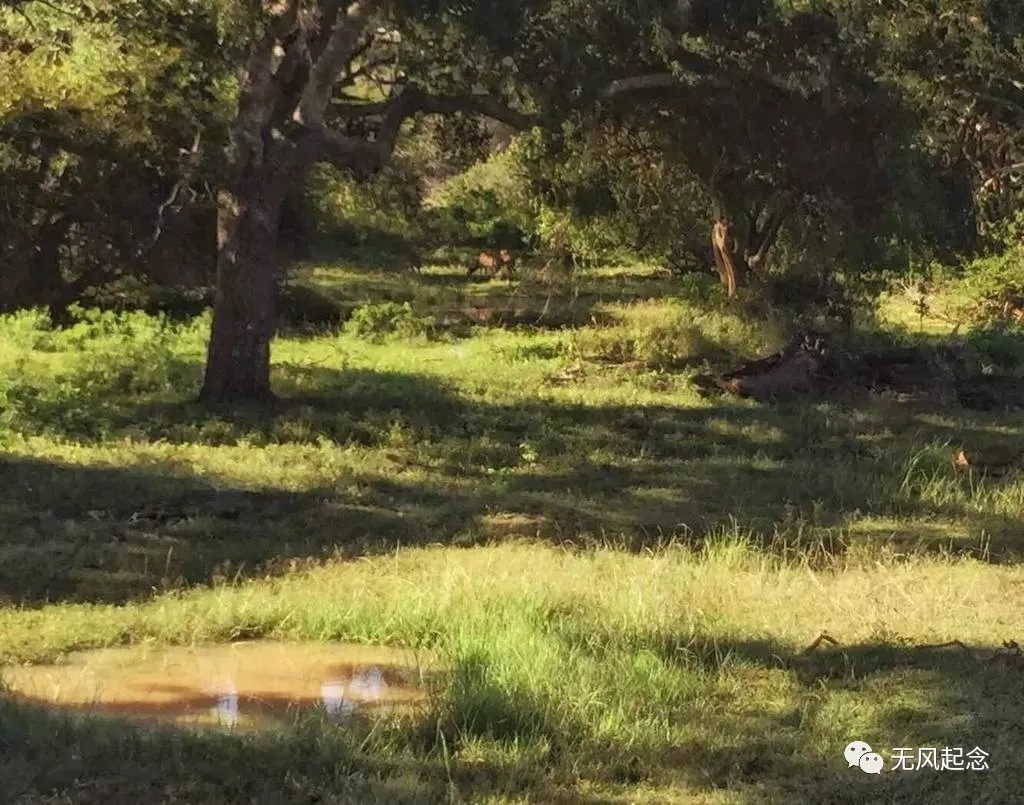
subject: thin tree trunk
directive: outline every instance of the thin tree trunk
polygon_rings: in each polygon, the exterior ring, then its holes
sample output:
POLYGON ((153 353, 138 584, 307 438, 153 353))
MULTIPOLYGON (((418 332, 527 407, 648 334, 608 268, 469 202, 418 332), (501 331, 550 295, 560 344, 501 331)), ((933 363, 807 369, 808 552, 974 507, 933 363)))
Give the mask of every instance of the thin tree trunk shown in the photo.
POLYGON ((738 289, 746 286, 749 275, 749 270, 743 249, 737 248, 730 220, 724 215, 719 215, 712 226, 711 238, 715 261, 719 274, 721 283, 728 297, 733 297, 738 289))
POLYGON ((266 402, 273 399, 270 384, 270 343, 276 327, 275 281, 277 270, 277 240, 283 193, 258 177, 248 177, 235 192, 223 191, 218 200, 218 238, 217 283, 204 383, 200 396, 200 400, 221 402, 238 401, 266 402))
POLYGON ((769 208, 748 214, 746 227, 735 228, 729 215, 721 210, 721 204, 712 226, 711 239, 715 261, 722 285, 728 297, 733 297, 738 289, 748 286, 752 277, 763 268, 770 250, 776 243, 782 223, 792 204, 792 197, 786 192, 769 208))
POLYGON ((37 232, 37 250, 33 259, 31 271, 24 285, 22 303, 26 305, 36 305, 43 299, 50 303, 65 283, 60 269, 60 251, 72 223, 63 213, 57 213, 49 217, 37 232))

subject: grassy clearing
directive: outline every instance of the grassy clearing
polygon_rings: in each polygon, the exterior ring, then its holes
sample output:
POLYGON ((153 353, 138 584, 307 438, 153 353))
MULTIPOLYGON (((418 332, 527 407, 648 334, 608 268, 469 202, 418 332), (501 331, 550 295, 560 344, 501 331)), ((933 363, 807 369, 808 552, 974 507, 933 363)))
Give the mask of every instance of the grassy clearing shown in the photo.
POLYGON ((438 649, 456 672, 437 689, 427 719, 385 722, 357 734, 298 724, 294 734, 247 737, 195 736, 77 720, 23 702, 2 704, 0 778, 9 800, 28 802, 238 801, 709 802, 1013 801, 1020 763, 1018 669, 916 645, 955 639, 992 647, 1023 633, 1019 567, 1024 486, 1019 474, 964 475, 949 461, 958 447, 1019 467, 1024 435, 1019 420, 885 400, 774 407, 697 398, 686 379, 692 370, 779 345, 785 323, 741 318, 702 289, 626 266, 579 278, 535 275, 516 285, 465 282, 452 267, 431 266, 420 279, 351 265, 307 268, 304 277, 345 310, 364 309, 342 328, 286 333, 275 343, 275 385, 289 399, 273 412, 210 411, 188 403, 200 377, 206 319, 177 325, 140 314, 92 316, 67 331, 50 332, 31 313, 3 319, 0 361, 0 594, 0 662, 46 661, 74 648, 142 642, 181 643, 269 637, 390 643, 438 649), (992 754, 990 772, 866 775, 844 766, 841 748, 856 737, 877 746, 978 746, 992 754), (803 657, 798 650, 823 628, 844 644, 803 657))
POLYGON ((2 613, 4 661, 47 660, 68 647, 147 641, 187 644, 261 635, 290 639, 355 640, 435 647, 454 664, 455 676, 439 687, 427 718, 379 723, 369 734, 297 725, 295 735, 243 738, 144 732, 73 720, 23 704, 4 704, 5 781, 31 768, 31 790, 70 789, 73 802, 145 796, 154 777, 181 801, 311 801, 314 794, 357 801, 593 801, 816 802, 905 801, 1012 801, 1014 776, 1022 770, 1012 725, 1023 715, 1016 691, 1020 670, 980 662, 960 652, 918 649, 912 643, 955 639, 989 645, 1024 628, 1024 608, 1018 604, 1024 572, 969 560, 837 561, 828 571, 771 558, 742 540, 720 539, 697 551, 677 547, 642 556, 607 550, 569 552, 530 542, 466 549, 411 549, 391 556, 310 569, 267 581, 252 581, 123 608, 64 604, 40 610, 2 613), (878 782, 842 764, 841 749, 856 736, 877 747, 978 745, 992 754, 990 772, 893 774, 878 782), (797 651, 824 626, 844 645, 802 657, 797 651), (69 759, 47 768, 32 765, 44 753, 69 759))

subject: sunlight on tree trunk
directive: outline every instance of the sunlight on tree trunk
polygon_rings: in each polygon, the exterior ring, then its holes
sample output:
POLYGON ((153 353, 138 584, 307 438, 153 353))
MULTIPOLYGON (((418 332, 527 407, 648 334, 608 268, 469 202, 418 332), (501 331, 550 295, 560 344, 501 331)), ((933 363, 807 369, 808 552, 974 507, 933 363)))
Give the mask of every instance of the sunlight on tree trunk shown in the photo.
POLYGON ((718 270, 721 283, 728 297, 734 297, 739 286, 744 288, 749 274, 745 259, 736 248, 731 223, 725 215, 720 215, 713 224, 711 238, 716 266, 718 270))
POLYGON ((274 399, 270 387, 270 343, 274 333, 276 317, 275 281, 277 266, 277 233, 282 203, 276 193, 265 193, 255 181, 249 181, 237 195, 222 191, 219 199, 217 281, 213 318, 204 383, 200 397, 204 401, 266 401, 274 399))
POLYGON ((739 288, 748 287, 751 280, 765 263, 770 250, 777 240, 783 221, 793 206, 793 195, 788 192, 780 193, 771 203, 764 206, 755 206, 746 214, 746 226, 736 227, 722 200, 717 201, 711 236, 714 257, 721 283, 728 297, 734 297, 739 288))

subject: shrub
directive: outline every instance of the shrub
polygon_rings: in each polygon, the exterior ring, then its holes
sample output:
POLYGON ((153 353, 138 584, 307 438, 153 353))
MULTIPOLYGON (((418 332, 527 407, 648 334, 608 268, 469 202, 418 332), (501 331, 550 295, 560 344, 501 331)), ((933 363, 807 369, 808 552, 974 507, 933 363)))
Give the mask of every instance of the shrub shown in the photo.
POLYGON ((979 354, 984 362, 995 366, 1003 370, 1012 370, 1024 367, 1024 328, 998 324, 978 326, 969 332, 966 339, 969 346, 979 354))
POLYGON ((409 338, 425 335, 429 332, 432 322, 432 318, 417 315, 409 303, 385 302, 363 306, 354 310, 345 327, 346 331, 357 337, 378 342, 385 340, 389 336, 409 338))
POLYGON ((666 316, 647 304, 635 305, 621 325, 601 330, 584 330, 577 335, 576 348, 583 357, 615 363, 636 364, 645 369, 662 370, 695 365, 705 362, 726 364, 738 358, 750 356, 780 344, 784 330, 774 322, 717 310, 704 311, 686 306, 682 311, 674 310, 666 316))
POLYGON ((209 312, 186 324, 174 323, 164 316, 150 316, 141 312, 118 313, 71 306, 72 326, 62 330, 48 330, 40 319, 30 328, 31 314, 0 318, 0 336, 21 331, 20 347, 0 352, 0 424, 4 429, 34 433, 55 432, 80 438, 102 438, 112 425, 118 411, 135 404, 134 398, 150 399, 162 395, 178 397, 184 392, 198 389, 202 369, 201 352, 209 329, 209 312), (51 354, 41 358, 43 350, 51 354))
POLYGON ((42 347, 48 339, 50 328, 49 314, 43 309, 28 309, 0 316, 0 340, 5 346, 4 355, 13 355, 20 351, 28 351, 42 347))
POLYGON ((432 212, 445 234, 455 239, 480 241, 512 248, 520 247, 534 236, 536 224, 526 179, 517 164, 514 150, 507 149, 453 177, 439 186, 425 201, 425 207, 432 212))
POLYGON ((967 300, 975 305, 979 318, 985 319, 1001 313, 1003 302, 1016 298, 1024 298, 1024 245, 1018 245, 996 255, 976 259, 965 265, 961 281, 957 285, 967 300))
POLYGON ((330 167, 320 166, 312 173, 309 184, 310 203, 318 212, 316 228, 323 236, 348 246, 377 243, 383 238, 404 240, 422 235, 423 221, 421 213, 422 181, 409 164, 399 160, 392 163, 370 182, 359 183, 330 167))

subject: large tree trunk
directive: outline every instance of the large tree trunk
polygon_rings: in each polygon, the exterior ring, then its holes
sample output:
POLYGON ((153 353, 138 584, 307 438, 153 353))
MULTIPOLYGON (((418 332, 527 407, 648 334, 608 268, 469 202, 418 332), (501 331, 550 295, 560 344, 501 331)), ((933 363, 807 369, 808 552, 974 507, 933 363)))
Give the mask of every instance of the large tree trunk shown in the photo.
POLYGON ((235 192, 223 191, 219 196, 217 276, 212 325, 204 382, 200 397, 203 401, 267 401, 274 398, 270 388, 270 343, 276 327, 276 307, 275 282, 278 266, 277 242, 283 195, 277 187, 255 175, 241 183, 235 192))
POLYGON ((283 204, 289 188, 296 188, 310 165, 326 161, 361 178, 375 173, 392 154, 404 119, 419 111, 440 114, 474 112, 488 114, 524 128, 535 125, 536 118, 510 110, 488 95, 432 96, 408 87, 382 102, 332 105, 332 116, 342 121, 380 117, 373 136, 351 135, 332 129, 324 118, 339 82, 353 86, 354 78, 369 67, 357 63, 377 41, 373 31, 390 5, 380 0, 352 2, 306 2, 282 0, 262 3, 263 31, 250 40, 244 64, 239 65, 238 109, 231 131, 226 185, 218 200, 217 287, 202 399, 208 401, 258 401, 270 399, 270 343, 275 327, 277 250, 283 204))

